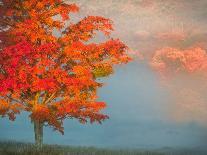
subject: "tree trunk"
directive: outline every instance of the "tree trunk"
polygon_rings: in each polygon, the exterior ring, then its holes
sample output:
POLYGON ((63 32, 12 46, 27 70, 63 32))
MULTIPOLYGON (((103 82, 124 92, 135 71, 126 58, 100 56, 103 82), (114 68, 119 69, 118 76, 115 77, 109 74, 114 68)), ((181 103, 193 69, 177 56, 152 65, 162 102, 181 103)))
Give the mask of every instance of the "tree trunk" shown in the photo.
POLYGON ((42 123, 38 121, 34 121, 34 125, 35 139, 35 144, 37 148, 37 149, 41 149, 43 144, 43 123, 42 123))

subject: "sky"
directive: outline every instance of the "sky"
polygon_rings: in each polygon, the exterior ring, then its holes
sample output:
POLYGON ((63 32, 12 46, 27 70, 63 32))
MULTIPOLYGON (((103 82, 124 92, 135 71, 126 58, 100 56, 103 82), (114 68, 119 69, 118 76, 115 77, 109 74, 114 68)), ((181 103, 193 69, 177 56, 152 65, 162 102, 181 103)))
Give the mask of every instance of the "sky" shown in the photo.
POLYGON ((203 0, 136 0, 106 0, 102 1, 98 0, 74 0, 80 7, 80 11, 83 16, 88 15, 100 15, 111 19, 114 23, 115 31, 113 35, 120 38, 127 43, 128 46, 143 53, 149 53, 157 48, 164 46, 177 46, 186 47, 190 46, 195 43, 199 44, 203 43, 207 39, 206 35, 207 31, 206 29, 207 23, 206 21, 207 11, 206 12, 207 1, 203 0))
MULTIPOLYGON (((71 20, 75 22, 87 15, 92 15, 103 16, 112 20, 114 24, 114 30, 112 34, 113 38, 120 38, 130 49, 130 54, 134 57, 134 61, 126 65, 120 65, 115 67, 115 73, 109 77, 101 80, 105 82, 104 87, 99 90, 99 99, 106 102, 108 106, 104 112, 109 115, 110 119, 105 121, 102 125, 80 125, 76 120, 65 120, 65 134, 64 136, 45 127, 44 142, 46 143, 72 145, 92 146, 112 148, 162 148, 166 147, 175 148, 195 148, 197 149, 206 148, 207 126, 206 127, 207 115, 207 100, 206 96, 207 90, 206 77, 202 75, 198 75, 178 74, 167 80, 162 78, 150 65, 150 61, 156 51, 165 47, 173 47, 183 50, 194 47, 200 47, 206 51, 207 47, 207 19, 207 0, 103 0, 70 0, 79 5, 81 11, 77 14, 72 14, 71 20), (140 55, 144 58, 140 60, 140 55)), ((18 141, 28 141, 33 142, 33 130, 30 122, 25 116, 28 114, 23 114, 14 122, 10 122, 6 119, 0 119, 0 139, 14 139, 18 141)), ((101 42, 106 39, 100 33, 94 41, 101 42)))

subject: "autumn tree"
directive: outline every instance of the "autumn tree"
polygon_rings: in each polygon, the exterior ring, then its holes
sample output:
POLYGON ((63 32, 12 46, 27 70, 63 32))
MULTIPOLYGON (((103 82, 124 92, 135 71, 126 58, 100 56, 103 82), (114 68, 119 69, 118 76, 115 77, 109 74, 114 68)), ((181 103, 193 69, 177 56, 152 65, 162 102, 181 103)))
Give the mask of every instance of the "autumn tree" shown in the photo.
POLYGON ((160 73, 161 73, 162 76, 169 76, 170 74, 185 73, 189 74, 196 73, 202 73, 206 78, 207 64, 207 54, 205 50, 199 47, 194 47, 182 50, 183 49, 179 49, 170 47, 166 47, 159 50, 157 50, 152 58, 151 62, 151 66, 160 73))
POLYGON ((27 111, 31 120, 34 124, 35 142, 39 149, 42 145, 43 139, 43 126, 48 125, 59 131, 63 134, 64 130, 63 125, 63 120, 67 118, 78 119, 81 123, 92 122, 96 122, 100 123, 109 117, 100 111, 106 107, 106 103, 97 101, 97 91, 103 84, 98 82, 97 78, 105 77, 113 73, 113 65, 123 63, 127 63, 130 59, 127 53, 127 46, 118 39, 114 39, 110 37, 110 33, 113 29, 111 20, 98 16, 88 16, 77 22, 71 22, 69 14, 72 12, 78 12, 79 9, 77 5, 68 3, 62 0, 43 0, 39 1, 33 0, 2 0, 0 3, 0 45, 0 81, 1 85, 0 90, 0 115, 4 116, 8 116, 10 120, 15 120, 15 115, 23 111, 27 111), (97 32, 101 32, 109 39, 101 43, 91 43, 97 32), (53 34, 56 31, 58 35, 53 34))
POLYGON ((207 116, 206 109, 206 91, 207 85, 206 81, 207 77, 207 51, 204 49, 196 45, 191 46, 193 47, 183 49, 179 48, 171 47, 164 47, 158 50, 156 50, 151 60, 151 65, 155 71, 159 72, 159 74, 162 80, 163 85, 171 97, 169 101, 167 101, 171 103, 170 108, 168 112, 170 114, 170 118, 174 121, 194 121, 204 124, 206 116, 207 116))

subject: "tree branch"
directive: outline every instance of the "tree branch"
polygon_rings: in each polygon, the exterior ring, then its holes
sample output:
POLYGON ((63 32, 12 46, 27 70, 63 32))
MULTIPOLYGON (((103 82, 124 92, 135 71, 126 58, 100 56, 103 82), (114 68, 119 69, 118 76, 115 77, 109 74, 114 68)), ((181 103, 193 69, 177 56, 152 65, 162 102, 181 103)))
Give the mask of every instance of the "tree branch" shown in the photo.
POLYGON ((53 92, 55 93, 52 93, 50 97, 45 101, 44 100, 43 104, 46 104, 50 102, 56 94, 58 92, 53 92))

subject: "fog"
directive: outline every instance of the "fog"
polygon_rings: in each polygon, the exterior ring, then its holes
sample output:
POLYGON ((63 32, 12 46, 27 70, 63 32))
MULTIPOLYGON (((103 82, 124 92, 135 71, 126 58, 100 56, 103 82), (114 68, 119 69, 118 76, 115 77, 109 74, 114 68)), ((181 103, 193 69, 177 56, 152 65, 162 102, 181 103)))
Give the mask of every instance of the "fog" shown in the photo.
MULTIPOLYGON (((109 119, 104 121, 102 125, 92 124, 84 125, 80 124, 75 120, 66 120, 64 125, 65 129, 65 134, 63 135, 48 128, 44 129, 44 143, 57 144, 114 148, 162 148, 166 147, 175 148, 194 148, 198 149, 206 148, 207 144, 207 127, 206 123, 207 119, 207 92, 206 77, 201 74, 196 75, 177 74, 166 80, 162 79, 158 73, 152 69, 149 63, 155 51, 164 47, 173 47, 181 49, 186 49, 194 46, 203 48, 205 51, 207 48, 207 9, 207 0, 103 0, 71 0, 80 5, 80 13, 72 19, 74 22, 87 15, 100 15, 112 19, 114 23, 115 31, 111 34, 115 38, 119 38, 125 42, 129 47, 134 61, 126 65, 115 66, 115 74, 101 80, 106 84, 99 91, 100 100, 106 102, 108 106, 104 112, 109 115, 109 119), (138 59, 141 54, 144 59, 138 59)), ((16 122, 10 122, 6 119, 0 119, 0 139, 33 142, 34 137, 32 126, 25 113, 17 117, 16 122)), ((101 35, 94 40, 102 42, 104 39, 101 35)))

